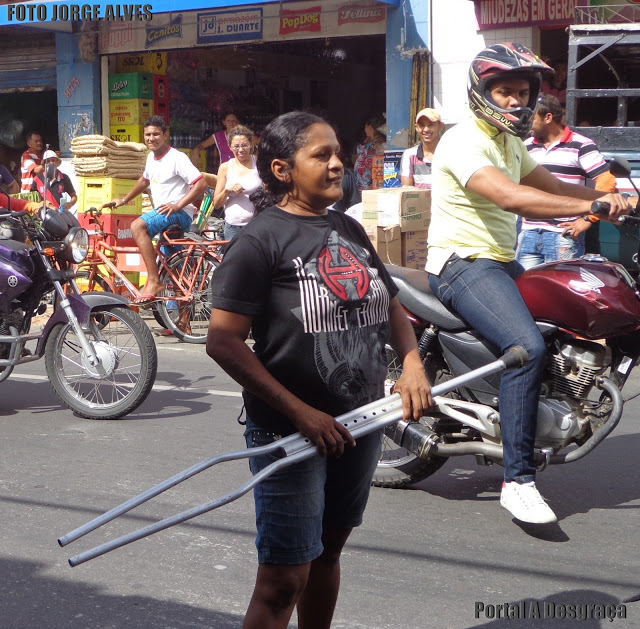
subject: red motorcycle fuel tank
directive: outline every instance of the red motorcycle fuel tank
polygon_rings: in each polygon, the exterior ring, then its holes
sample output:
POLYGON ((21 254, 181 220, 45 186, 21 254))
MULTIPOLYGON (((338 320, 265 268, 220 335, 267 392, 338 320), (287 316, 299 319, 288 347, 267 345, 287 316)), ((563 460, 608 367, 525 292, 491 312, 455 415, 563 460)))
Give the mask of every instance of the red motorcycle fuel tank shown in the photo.
POLYGON ((529 269, 515 281, 534 319, 549 322, 587 338, 596 339, 630 333, 640 329, 640 294, 633 279, 622 265, 604 261, 577 259, 547 263, 529 269))

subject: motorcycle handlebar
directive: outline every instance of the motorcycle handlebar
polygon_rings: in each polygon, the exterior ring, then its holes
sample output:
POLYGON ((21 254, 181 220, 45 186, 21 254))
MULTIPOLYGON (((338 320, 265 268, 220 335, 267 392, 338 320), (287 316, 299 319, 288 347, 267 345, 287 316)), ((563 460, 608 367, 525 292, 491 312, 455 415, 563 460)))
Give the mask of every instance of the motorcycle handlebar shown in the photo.
POLYGON ((591 205, 591 213, 596 214, 608 215, 610 211, 611 207, 610 203, 598 200, 594 200, 591 205))
MULTIPOLYGON (((591 209, 591 213, 598 215, 608 215, 611 208, 610 204, 603 201, 597 200, 592 202, 591 209)), ((619 216, 618 222, 636 226, 640 225, 640 219, 639 210, 637 209, 632 210, 630 214, 619 216)))

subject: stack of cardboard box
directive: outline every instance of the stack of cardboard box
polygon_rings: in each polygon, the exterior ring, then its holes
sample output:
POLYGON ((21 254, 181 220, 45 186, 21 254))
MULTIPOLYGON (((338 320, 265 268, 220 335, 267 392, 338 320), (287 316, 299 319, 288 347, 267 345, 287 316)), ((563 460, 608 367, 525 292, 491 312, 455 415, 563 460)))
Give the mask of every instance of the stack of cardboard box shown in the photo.
POLYGON ((384 263, 419 269, 425 268, 427 254, 427 237, 431 214, 431 191, 408 186, 398 188, 386 188, 362 191, 362 225, 384 263))

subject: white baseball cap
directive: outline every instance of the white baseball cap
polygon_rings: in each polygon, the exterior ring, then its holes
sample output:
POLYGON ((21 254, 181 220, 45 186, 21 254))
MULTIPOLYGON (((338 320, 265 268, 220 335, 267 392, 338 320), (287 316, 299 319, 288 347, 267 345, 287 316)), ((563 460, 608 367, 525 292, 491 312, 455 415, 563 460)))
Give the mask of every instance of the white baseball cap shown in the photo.
POLYGON ((59 159, 57 154, 52 150, 46 150, 43 155, 42 160, 43 161, 45 161, 49 159, 54 159, 58 160, 59 159))

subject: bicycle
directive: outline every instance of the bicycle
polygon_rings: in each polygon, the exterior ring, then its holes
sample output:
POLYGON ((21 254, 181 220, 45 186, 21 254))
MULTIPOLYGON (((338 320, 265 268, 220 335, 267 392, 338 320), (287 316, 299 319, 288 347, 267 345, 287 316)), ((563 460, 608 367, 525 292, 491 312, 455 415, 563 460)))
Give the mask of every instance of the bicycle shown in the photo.
MULTIPOLYGON (((205 240, 194 234, 185 236, 177 226, 171 226, 161 234, 156 244, 157 263, 161 282, 166 288, 152 305, 153 313, 157 321, 169 330, 181 341, 191 343, 205 343, 211 310, 210 281, 212 273, 222 260, 218 249, 219 245, 225 245, 229 241, 205 240)), ((83 213, 90 216, 89 223, 96 226, 96 230, 89 230, 90 248, 88 257, 77 269, 76 282, 80 289, 88 291, 100 290, 117 293, 122 286, 134 299, 141 296, 140 291, 117 266, 118 254, 140 253, 137 247, 116 245, 116 234, 104 232, 104 221, 100 219, 103 210, 92 207, 83 213)))

